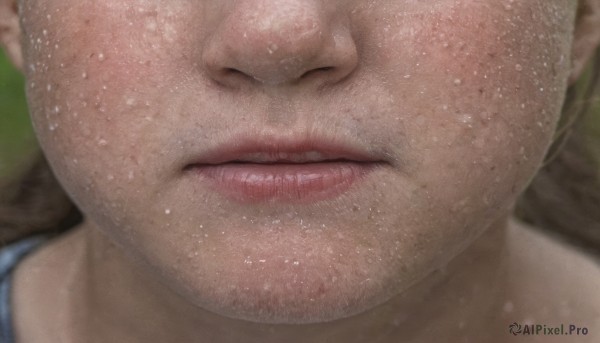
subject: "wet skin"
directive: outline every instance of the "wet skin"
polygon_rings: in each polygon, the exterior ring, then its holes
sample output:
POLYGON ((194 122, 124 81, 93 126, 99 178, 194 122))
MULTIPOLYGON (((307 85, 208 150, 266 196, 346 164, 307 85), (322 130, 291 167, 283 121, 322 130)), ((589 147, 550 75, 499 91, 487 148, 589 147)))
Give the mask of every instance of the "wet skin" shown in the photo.
POLYGON ((108 1, 22 1, 24 68, 31 114, 39 141, 61 183, 87 217, 77 240, 88 246, 92 269, 107 271, 98 265, 138 266, 144 276, 133 277, 130 285, 143 288, 143 280, 152 279, 164 287, 153 294, 177 293, 179 300, 220 316, 267 324, 317 323, 338 320, 368 311, 424 281, 434 271, 444 267, 488 228, 502 229, 516 198, 536 173, 550 143, 562 106, 570 70, 570 53, 577 3, 566 0, 497 1, 443 0, 430 3, 418 1, 175 1, 108 1), (336 196, 300 202, 269 198, 245 202, 216 190, 209 180, 189 171, 199 157, 242 136, 267 140, 323 140, 361 151, 378 165, 336 196), (103 262, 102 251, 111 251, 103 262))
POLYGON ((508 11, 503 3, 491 4, 472 1, 443 1, 429 7, 412 1, 371 7, 359 4, 311 2, 301 7, 293 0, 281 5, 272 2, 208 3, 144 1, 134 4, 114 1, 102 3, 39 1, 24 4, 25 69, 29 83, 28 94, 37 135, 59 178, 88 217, 88 221, 137 257, 142 258, 174 289, 198 305, 225 315, 261 321, 302 322, 329 320, 357 313, 390 298, 450 259, 506 209, 533 174, 547 148, 560 108, 568 69, 569 37, 564 34, 573 24, 573 7, 569 1, 517 3, 508 11), (239 132, 288 136, 326 135, 358 145, 386 158, 387 164, 338 198, 299 206, 275 203, 239 204, 225 199, 183 169, 214 142, 226 141, 239 132), (323 66, 335 68, 298 77, 323 66), (317 45, 331 46, 329 57, 317 45), (274 44, 279 48, 272 53, 267 49, 274 44), (226 74, 225 67, 240 70, 226 74), (257 82, 252 77, 273 82, 257 82))

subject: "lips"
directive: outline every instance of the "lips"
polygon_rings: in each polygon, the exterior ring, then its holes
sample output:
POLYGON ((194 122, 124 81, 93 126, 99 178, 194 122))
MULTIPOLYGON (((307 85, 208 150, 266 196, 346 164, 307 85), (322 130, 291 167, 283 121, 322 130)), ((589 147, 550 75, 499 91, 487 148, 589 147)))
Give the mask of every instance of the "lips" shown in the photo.
POLYGON ((185 171, 191 173, 210 185, 212 190, 231 200, 248 203, 269 201, 288 202, 313 202, 337 197, 349 190, 351 186, 362 180, 384 161, 359 146, 327 139, 294 139, 269 136, 241 137, 208 149, 196 160, 186 166, 185 171))

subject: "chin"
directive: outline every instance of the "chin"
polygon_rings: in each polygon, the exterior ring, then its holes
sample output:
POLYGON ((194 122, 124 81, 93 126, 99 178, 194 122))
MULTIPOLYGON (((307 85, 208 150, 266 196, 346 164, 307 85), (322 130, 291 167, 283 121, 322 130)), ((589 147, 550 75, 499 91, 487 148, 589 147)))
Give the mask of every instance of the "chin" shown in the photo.
POLYGON ((334 288, 331 295, 314 299, 311 294, 322 292, 320 288, 312 292, 306 289, 297 293, 286 292, 269 294, 247 290, 240 292, 231 292, 225 299, 221 299, 220 306, 213 309, 213 312, 230 318, 265 324, 305 324, 329 322, 359 314, 376 306, 382 301, 381 296, 367 289, 348 290, 344 292, 338 292, 334 288))
POLYGON ((345 265, 335 266, 317 263, 303 266, 272 266, 249 272, 245 270, 229 271, 228 275, 221 274, 218 283, 207 285, 202 291, 190 295, 196 299, 195 303, 202 308, 221 316, 258 323, 271 324, 304 324, 328 322, 353 316, 369 310, 387 301, 406 288, 407 284, 401 281, 406 279, 396 273, 384 273, 382 266, 364 264, 363 268, 357 267, 361 261, 345 265))

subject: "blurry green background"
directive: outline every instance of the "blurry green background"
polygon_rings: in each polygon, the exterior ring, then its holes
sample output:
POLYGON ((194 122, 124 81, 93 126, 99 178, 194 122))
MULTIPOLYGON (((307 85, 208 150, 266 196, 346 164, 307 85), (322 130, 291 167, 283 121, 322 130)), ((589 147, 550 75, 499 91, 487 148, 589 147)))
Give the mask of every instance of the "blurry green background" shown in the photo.
POLYGON ((28 154, 35 145, 35 141, 28 115, 24 91, 24 80, 20 73, 13 68, 4 53, 0 50, 0 178, 10 172, 24 155, 28 154))

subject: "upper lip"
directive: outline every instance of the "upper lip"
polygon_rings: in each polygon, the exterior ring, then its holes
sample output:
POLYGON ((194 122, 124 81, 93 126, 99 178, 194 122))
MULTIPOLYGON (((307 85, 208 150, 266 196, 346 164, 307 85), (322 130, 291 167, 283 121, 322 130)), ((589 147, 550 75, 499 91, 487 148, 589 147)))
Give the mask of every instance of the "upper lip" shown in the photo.
POLYGON ((352 142, 343 142, 337 139, 325 137, 291 136, 257 135, 250 135, 240 134, 231 139, 208 148, 195 159, 191 165, 214 165, 228 163, 261 163, 265 164, 284 163, 312 163, 332 161, 373 162, 380 162, 384 161, 378 154, 365 148, 360 144, 352 142))

